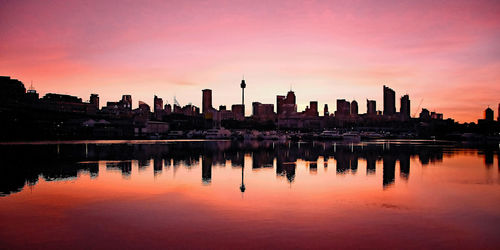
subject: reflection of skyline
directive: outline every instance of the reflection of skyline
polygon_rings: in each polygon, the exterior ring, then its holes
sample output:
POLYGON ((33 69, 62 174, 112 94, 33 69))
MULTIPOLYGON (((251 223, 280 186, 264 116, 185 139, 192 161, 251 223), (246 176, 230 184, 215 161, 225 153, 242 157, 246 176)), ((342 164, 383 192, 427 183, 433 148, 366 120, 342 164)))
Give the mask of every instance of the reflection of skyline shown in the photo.
MULTIPOLYGON (((317 173, 319 163, 323 162, 322 166, 326 169, 335 166, 337 175, 358 174, 359 160, 366 161, 366 176, 375 175, 378 163, 382 164, 382 187, 387 187, 395 183, 396 163, 399 162, 399 175, 402 180, 408 180, 410 176, 410 163, 412 158, 419 161, 422 166, 443 161, 444 148, 410 144, 392 145, 388 147, 377 144, 371 144, 359 146, 325 143, 288 143, 284 144, 268 142, 255 142, 249 143, 224 141, 220 142, 158 144, 115 144, 103 145, 89 144, 31 145, 12 145, 0 148, 0 153, 5 163, 0 176, 1 194, 7 194, 20 191, 26 185, 36 185, 39 178, 49 181, 65 180, 77 178, 80 172, 88 172, 93 179, 99 176, 99 161, 104 161, 106 171, 120 171, 124 178, 128 178, 132 172, 132 162, 137 161, 138 171, 146 170, 152 164, 154 176, 158 175, 173 166, 174 170, 179 167, 193 168, 201 165, 202 183, 209 185, 212 181, 212 166, 225 166, 229 160, 231 168, 242 168, 242 182, 240 188, 244 193, 244 173, 245 155, 251 159, 252 171, 264 168, 276 168, 276 175, 284 177, 291 183, 295 181, 298 160, 305 161, 310 173, 317 173), (28 158, 17 158, 9 150, 20 150, 32 156, 28 158), (330 160, 336 160, 336 165, 328 165, 330 160)), ((484 157, 484 163, 486 167, 491 167, 494 162, 494 156, 500 157, 500 153, 495 149, 483 149, 478 152, 484 157)), ((453 154, 453 151, 446 150, 447 155, 453 154)))

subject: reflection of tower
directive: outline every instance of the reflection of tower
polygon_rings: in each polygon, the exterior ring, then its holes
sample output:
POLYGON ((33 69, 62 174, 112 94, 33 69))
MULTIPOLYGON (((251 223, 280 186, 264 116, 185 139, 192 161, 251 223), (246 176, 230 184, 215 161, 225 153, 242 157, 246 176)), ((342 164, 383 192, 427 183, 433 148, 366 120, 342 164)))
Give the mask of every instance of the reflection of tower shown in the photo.
POLYGON ((244 161, 243 159, 242 170, 242 180, 240 188, 240 190, 242 193, 245 192, 246 188, 244 184, 244 161))
POLYGON ((210 156, 202 156, 202 179, 203 183, 208 184, 212 183, 211 182, 212 168, 212 157, 210 156))
POLYGON ((241 82, 240 86, 242 90, 242 98, 243 114, 243 118, 245 115, 245 110, 244 95, 244 90, 246 87, 246 81, 245 83, 244 76, 241 82))
POLYGON ((395 167, 396 159, 394 156, 390 155, 384 155, 383 158, 383 186, 384 188, 394 183, 395 177, 395 167))

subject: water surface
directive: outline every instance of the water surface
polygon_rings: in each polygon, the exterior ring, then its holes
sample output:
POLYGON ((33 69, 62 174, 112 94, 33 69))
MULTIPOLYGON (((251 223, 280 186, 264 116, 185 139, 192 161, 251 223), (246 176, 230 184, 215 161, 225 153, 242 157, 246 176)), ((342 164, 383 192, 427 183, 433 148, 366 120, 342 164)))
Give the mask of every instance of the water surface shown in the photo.
POLYGON ((498 146, 470 148, 444 142, 410 141, 385 141, 356 144, 343 144, 328 142, 294 143, 209 141, 76 141, 72 142, 0 144, 0 247, 5 248, 166 248, 321 248, 497 248, 500 243, 500 171, 498 146))

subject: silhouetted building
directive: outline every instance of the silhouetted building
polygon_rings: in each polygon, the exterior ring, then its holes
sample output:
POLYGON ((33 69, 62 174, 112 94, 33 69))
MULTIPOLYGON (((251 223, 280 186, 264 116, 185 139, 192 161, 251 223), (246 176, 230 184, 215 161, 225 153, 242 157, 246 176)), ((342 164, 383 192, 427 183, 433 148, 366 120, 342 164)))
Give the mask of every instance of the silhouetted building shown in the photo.
POLYGON ((297 112, 296 98, 294 93, 293 91, 289 91, 286 96, 287 97, 278 95, 277 98, 277 114, 280 115, 286 116, 295 115, 297 112))
POLYGON ((131 95, 123 95, 121 100, 124 108, 130 110, 132 110, 132 99, 131 95))
POLYGON ((324 107, 324 116, 327 117, 329 116, 329 113, 328 104, 325 104, 324 107))
POLYGON ((443 114, 441 113, 431 112, 431 119, 442 120, 443 120, 443 114))
POLYGON ((304 113, 306 116, 315 117, 319 116, 318 109, 318 102, 316 101, 311 101, 310 104, 310 106, 306 107, 306 111, 305 109, 304 113))
POLYGON ((158 97, 155 94, 154 97, 154 113, 156 114, 163 111, 163 99, 158 97))
POLYGON ((337 99, 337 109, 335 113, 335 116, 338 117, 346 117, 350 115, 350 103, 344 99, 337 99))
POLYGON ((429 110, 428 110, 424 108, 423 108, 419 115, 419 118, 423 120, 429 120, 431 118, 429 110))
POLYGON ((264 120, 273 120, 275 119, 274 106, 273 104, 263 104, 259 102, 254 102, 252 103, 253 111, 253 116, 255 119, 263 121, 264 120))
POLYGON ((484 119, 487 121, 493 121, 494 119, 494 111, 490 108, 488 107, 484 112, 484 119))
POLYGON ((351 115, 356 116, 358 115, 358 105, 357 101, 353 100, 351 103, 350 111, 351 115))
POLYGON ((376 101, 374 100, 368 100, 367 98, 367 114, 370 115, 375 115, 377 114, 376 107, 376 101))
POLYGON ((203 95, 202 100, 202 113, 205 114, 206 114, 213 109, 212 106, 212 90, 210 89, 205 89, 203 90, 202 91, 203 95))
POLYGON ((499 102, 498 109, 497 115, 498 113, 497 121, 499 121, 500 123, 500 104, 499 102))
POLYGON ((26 88, 22 82, 16 79, 11 79, 10 77, 6 76, 0 76, 0 103, 15 102, 22 101, 26 92, 26 88))
POLYGON ((95 114, 98 108, 93 104, 87 103, 83 103, 81 98, 75 96, 56 94, 52 93, 48 93, 41 99, 38 105, 40 108, 52 111, 59 112, 79 113, 84 114, 95 114))
POLYGON ((169 104, 165 104, 164 107, 164 111, 167 116, 169 114, 172 113, 172 106, 169 104))
POLYGON ((404 122, 405 121, 409 120, 410 116, 410 100, 408 95, 405 95, 401 97, 401 101, 400 112, 401 118, 404 122))
POLYGON ((238 104, 234 104, 233 106, 232 104, 231 110, 233 114, 234 119, 237 120, 243 120, 245 118, 244 115, 244 105, 238 104))
POLYGON ((90 97, 90 101, 89 99, 90 104, 93 104, 97 109, 98 111, 100 107, 99 104, 99 95, 97 94, 91 94, 90 97))
POLYGON ((384 84, 383 89, 383 96, 384 106, 383 115, 385 115, 390 116, 395 114, 396 113, 395 102, 395 91, 388 87, 387 88, 384 84))

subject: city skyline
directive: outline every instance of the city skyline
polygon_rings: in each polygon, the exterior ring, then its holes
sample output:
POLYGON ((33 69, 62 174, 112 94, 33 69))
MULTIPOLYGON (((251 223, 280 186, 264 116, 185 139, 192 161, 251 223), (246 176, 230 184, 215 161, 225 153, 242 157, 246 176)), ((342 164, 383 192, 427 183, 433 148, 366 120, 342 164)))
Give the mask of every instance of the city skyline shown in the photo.
MULTIPOLYGON (((153 94, 171 102, 174 95, 183 106, 190 102, 201 108, 199 89, 210 88, 215 94, 213 100, 214 107, 240 102, 240 81, 243 73, 248 85, 245 91, 247 108, 252 104, 248 100, 274 104, 275 95, 266 93, 285 93, 291 86, 297 94, 298 110, 304 110, 311 100, 334 107, 336 99, 358 100, 360 113, 366 113, 366 105, 361 105, 366 98, 382 103, 379 86, 388 85, 396 90, 398 98, 409 92, 412 102, 411 115, 419 111, 414 109, 423 98, 422 106, 442 113, 460 122, 473 122, 479 117, 486 106, 497 107, 500 89, 498 49, 500 21, 497 16, 500 5, 496 1, 390 2, 376 2, 364 1, 348 3, 291 1, 285 4, 254 2, 238 2, 228 3, 217 1, 207 3, 189 4, 173 1, 151 1, 146 4, 137 3, 117 4, 111 1, 99 3, 56 1, 49 5, 42 2, 2 1, 4 7, 0 9, 0 26, 6 38, 0 46, 0 75, 8 75, 23 81, 29 87, 31 80, 41 96, 51 92, 62 93, 83 97, 98 92, 103 103, 120 99, 121 94, 133 94, 135 100, 141 100, 151 105, 153 94)), ((319 113, 323 112, 323 105, 319 105, 319 113)))

